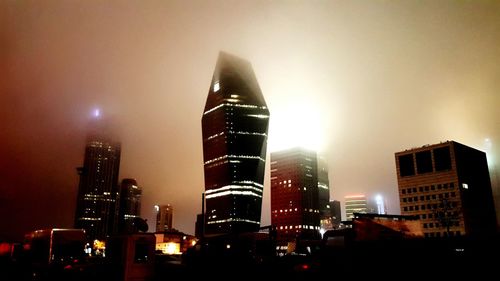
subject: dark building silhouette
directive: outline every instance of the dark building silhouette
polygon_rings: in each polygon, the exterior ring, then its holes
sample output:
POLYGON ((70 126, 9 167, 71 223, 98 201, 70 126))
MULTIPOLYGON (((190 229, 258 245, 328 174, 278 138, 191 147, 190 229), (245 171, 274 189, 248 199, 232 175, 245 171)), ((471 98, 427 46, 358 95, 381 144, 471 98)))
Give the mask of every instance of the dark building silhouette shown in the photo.
POLYGON ((195 237, 197 237, 199 239, 203 238, 204 230, 204 214, 197 214, 195 226, 195 237))
POLYGON ((332 216, 332 223, 334 227, 335 228, 339 226, 342 220, 341 211, 341 206, 340 201, 334 200, 329 203, 332 216))
POLYGON ((323 156, 317 155, 317 164, 318 186, 318 200, 320 216, 320 222, 321 228, 326 229, 330 229, 333 227, 332 220, 332 213, 330 209, 330 190, 328 172, 328 166, 326 161, 323 156))
POLYGON ((102 240, 115 231, 117 220, 118 179, 121 149, 120 144, 112 139, 104 128, 99 126, 88 136, 86 144, 83 167, 77 169, 80 177, 75 220, 75 228, 84 228, 89 239, 97 239, 102 240))
POLYGON ((288 242, 298 239, 313 239, 319 237, 320 223, 320 210, 318 199, 318 182, 317 159, 316 152, 300 148, 294 148, 286 150, 271 153, 271 224, 276 227, 278 241, 283 242, 288 242))
POLYGON ((138 185, 136 180, 128 178, 122 180, 120 190, 119 203, 120 201, 119 210, 119 231, 123 233, 129 233, 136 232, 136 228, 135 223, 136 219, 140 217, 141 202, 142 190, 138 185))
POLYGON ((262 196, 266 153, 269 112, 250 63, 240 58, 221 52, 219 56, 213 76, 202 119, 206 212, 206 234, 228 233, 252 231, 258 231, 260 226, 262 196))
POLYGON ((425 237, 440 237, 448 235, 465 235, 478 236, 494 234, 496 230, 496 218, 488 167, 485 153, 475 149, 453 141, 449 141, 442 143, 403 151, 395 154, 401 211, 402 215, 416 215, 420 217, 425 237))

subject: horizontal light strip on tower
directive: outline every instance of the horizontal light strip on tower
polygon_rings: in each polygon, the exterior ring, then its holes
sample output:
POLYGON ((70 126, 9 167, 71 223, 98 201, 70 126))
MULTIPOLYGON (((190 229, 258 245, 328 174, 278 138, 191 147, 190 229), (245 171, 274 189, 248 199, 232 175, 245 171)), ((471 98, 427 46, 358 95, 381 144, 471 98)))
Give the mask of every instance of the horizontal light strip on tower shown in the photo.
POLYGON ((229 130, 231 131, 227 131, 231 134, 235 134, 248 135, 254 135, 267 136, 267 134, 265 133, 252 132, 238 131, 237 132, 233 131, 229 130))
POLYGON ((95 221, 99 221, 102 219, 100 218, 94 218, 82 217, 80 218, 78 219, 80 220, 84 220, 95 221))
POLYGON ((262 198, 262 195, 260 195, 251 191, 239 191, 227 190, 229 191, 218 192, 220 193, 211 194, 206 196, 206 199, 209 199, 224 196, 233 195, 237 195, 252 196, 262 198))
POLYGON ((251 117, 263 119, 268 119, 269 117, 268 115, 258 114, 250 114, 245 116, 251 117))
POLYGON ((257 221, 247 220, 249 219, 235 218, 231 218, 227 219, 214 221, 208 221, 207 224, 212 224, 221 223, 237 221, 247 222, 256 224, 260 224, 261 223, 257 221))
POLYGON ((225 103, 218 105, 208 110, 203 113, 205 115, 210 113, 220 108, 225 106, 234 107, 251 108, 267 109, 267 107, 263 106, 252 105, 242 104, 238 104, 225 103))
POLYGON ((209 140, 219 136, 224 135, 224 132, 220 132, 220 133, 215 134, 211 136, 210 136, 204 140, 209 140))
POLYGON ((218 161, 228 158, 234 158, 251 159, 257 159, 261 161, 265 162, 265 159, 264 159, 259 156, 241 155, 225 155, 207 161, 204 163, 205 165, 218 161))
POLYGON ((328 189, 328 186, 327 185, 318 183, 318 187, 319 187, 323 189, 328 189))
MULTIPOLYGON (((267 138, 267 134, 265 133, 252 132, 238 131, 231 131, 231 130, 227 132, 230 134, 247 135, 253 135, 266 136, 267 138)), ((205 139, 205 141, 210 140, 217 137, 221 136, 225 134, 225 132, 222 132, 212 135, 205 139)))
POLYGON ((246 181, 236 181, 233 183, 239 183, 248 184, 252 184, 263 188, 264 187, 263 185, 253 181, 244 180, 246 181))
POLYGON ((254 190, 258 192, 262 193, 262 189, 257 188, 253 186, 247 186, 249 185, 244 186, 234 185, 228 185, 220 188, 207 190, 207 191, 204 193, 209 194, 215 193, 227 190, 249 189, 254 190))

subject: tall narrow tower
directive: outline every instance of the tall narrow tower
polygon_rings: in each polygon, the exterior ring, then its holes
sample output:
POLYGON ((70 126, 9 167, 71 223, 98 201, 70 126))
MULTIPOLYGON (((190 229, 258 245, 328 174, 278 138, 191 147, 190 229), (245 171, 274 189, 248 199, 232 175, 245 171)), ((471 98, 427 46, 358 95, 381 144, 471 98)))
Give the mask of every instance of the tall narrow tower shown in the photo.
MULTIPOLYGON (((80 178, 75 219, 75 228, 85 228, 88 238, 102 240, 114 232, 117 221, 117 213, 118 181, 121 148, 120 144, 113 139, 109 130, 105 127, 104 120, 94 120, 93 124, 86 143, 83 167, 77 168, 80 178)), ((97 112, 95 118, 100 118, 98 111, 97 112)))
POLYGON ((129 233, 134 232, 135 228, 134 223, 135 223, 135 219, 140 218, 141 201, 142 189, 138 185, 136 180, 131 178, 127 178, 122 180, 120 189, 119 204, 119 220, 118 218, 119 231, 123 233, 129 233))
POLYGON ((332 213, 330 207, 330 192, 328 172, 328 166, 325 158, 318 154, 317 159, 317 167, 318 189, 318 204, 320 215, 321 228, 326 229, 330 229, 333 227, 332 222, 332 213))
POLYGON ((265 101, 250 63, 240 58, 221 52, 214 72, 202 119, 202 126, 205 184, 206 216, 205 234, 230 233, 252 231, 257 231, 260 226, 262 200, 269 116, 269 112, 265 101))

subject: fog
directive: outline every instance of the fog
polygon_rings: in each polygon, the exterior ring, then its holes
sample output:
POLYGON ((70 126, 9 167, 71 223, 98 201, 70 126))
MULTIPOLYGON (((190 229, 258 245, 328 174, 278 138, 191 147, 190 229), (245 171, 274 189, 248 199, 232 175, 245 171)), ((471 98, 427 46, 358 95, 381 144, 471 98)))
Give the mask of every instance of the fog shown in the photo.
MULTIPOLYGON (((270 111, 269 150, 279 149, 280 140, 303 139, 315 145, 328 159, 331 197, 343 201, 344 196, 352 193, 381 194, 387 198, 389 213, 399 214, 394 152, 451 139, 488 152, 493 184, 498 188, 500 127, 500 3, 495 1, 96 1, 0 1, 0 201, 0 239, 20 238, 26 231, 48 227, 72 227, 78 186, 76 167, 82 166, 86 132, 94 109, 99 108, 104 116, 112 116, 120 128, 122 147, 120 178, 134 177, 143 189, 142 216, 148 219, 150 230, 154 230, 153 205, 171 203, 174 208, 174 228, 193 234, 196 216, 201 210, 201 193, 204 189, 201 126, 201 118, 218 52, 223 50, 251 61, 270 111), (295 132, 283 130, 293 120, 295 132)), ((269 172, 267 168, 263 206, 262 225, 270 224, 269 172)))

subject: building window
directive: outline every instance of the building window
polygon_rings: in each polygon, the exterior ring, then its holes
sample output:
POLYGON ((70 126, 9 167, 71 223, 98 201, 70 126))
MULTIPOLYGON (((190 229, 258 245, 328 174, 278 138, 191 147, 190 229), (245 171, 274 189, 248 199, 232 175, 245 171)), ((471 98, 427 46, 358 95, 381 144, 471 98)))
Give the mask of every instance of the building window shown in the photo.
POLYGON ((403 202, 407 202, 407 198, 403 198, 403 202))
POLYGON ((424 223, 423 226, 424 228, 428 228, 428 227, 427 223, 424 223))
POLYGON ((418 152, 416 153, 417 173, 419 174, 428 173, 433 171, 432 164, 432 162, 431 151, 421 151, 423 152, 418 152))
POLYGON ((424 196, 420 196, 420 201, 424 201, 425 197, 424 196))
POLYGON ((456 197, 456 193, 455 192, 451 192, 451 197, 456 197))
POLYGON ((403 209, 405 212, 409 210, 407 209, 409 208, 405 207, 403 209))
POLYGON ((408 154, 406 155, 402 155, 398 157, 399 164, 400 174, 401 177, 415 175, 415 172, 413 154, 408 154))
POLYGON ((402 189, 402 194, 406 194, 406 189, 402 189))
POLYGON ((437 148, 433 150, 435 165, 436 172, 437 171, 441 171, 450 170, 451 168, 451 162, 450 149, 448 145, 447 147, 437 148))

